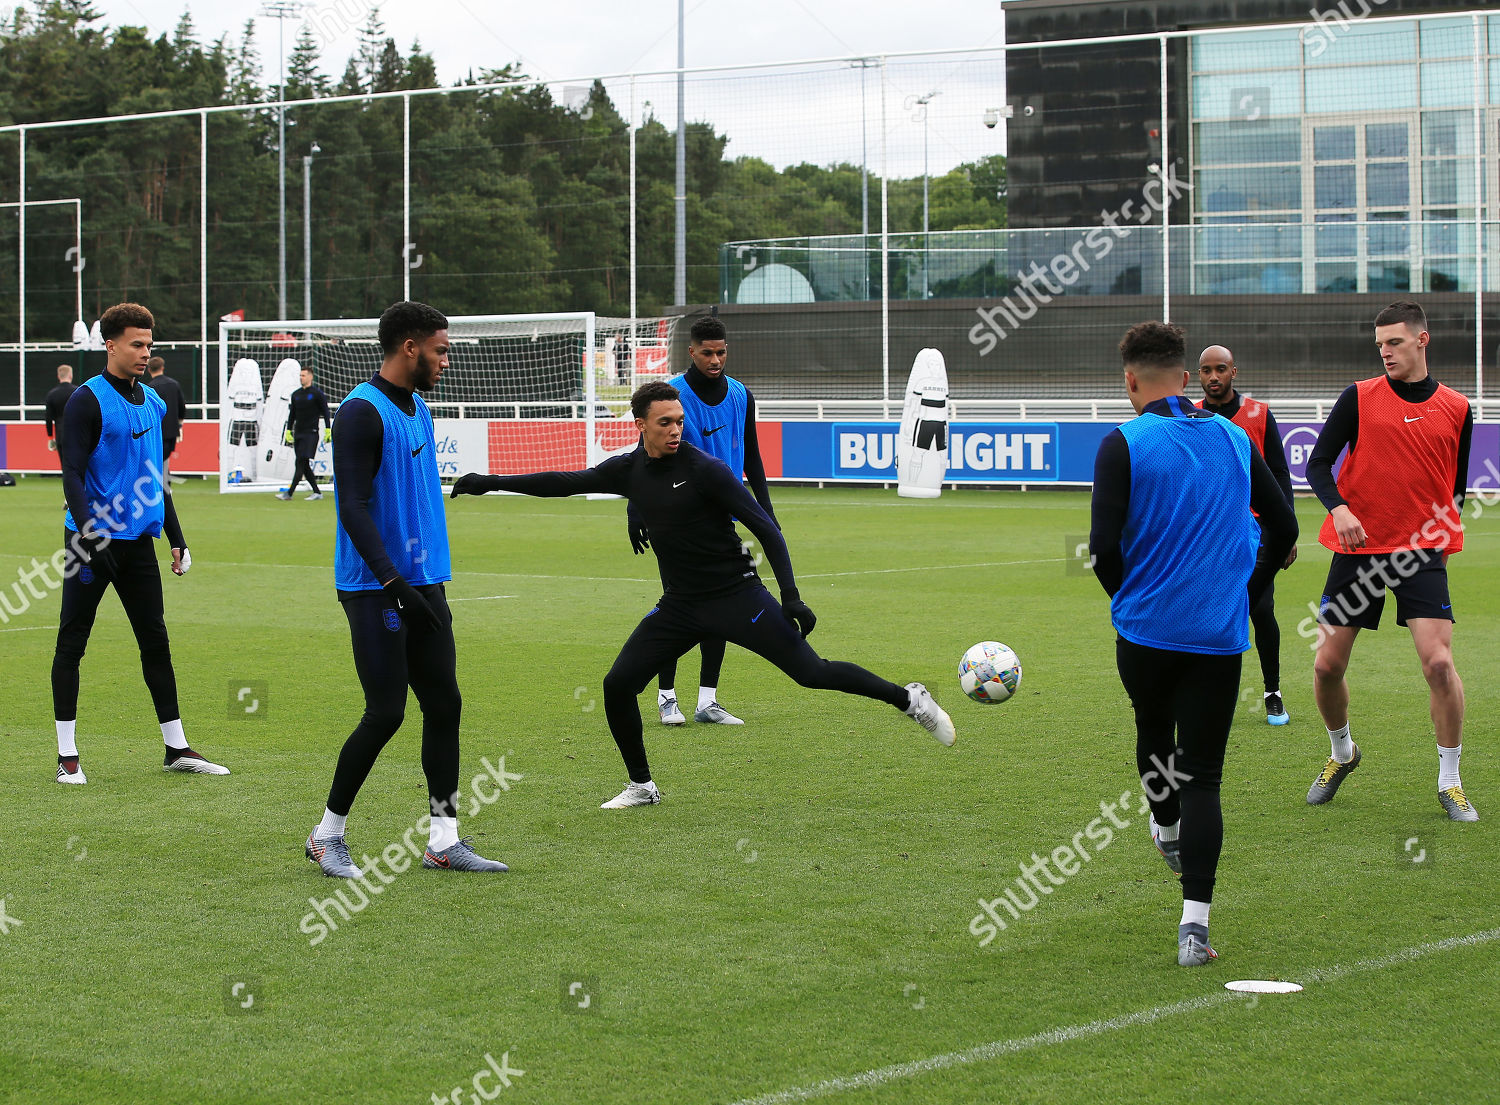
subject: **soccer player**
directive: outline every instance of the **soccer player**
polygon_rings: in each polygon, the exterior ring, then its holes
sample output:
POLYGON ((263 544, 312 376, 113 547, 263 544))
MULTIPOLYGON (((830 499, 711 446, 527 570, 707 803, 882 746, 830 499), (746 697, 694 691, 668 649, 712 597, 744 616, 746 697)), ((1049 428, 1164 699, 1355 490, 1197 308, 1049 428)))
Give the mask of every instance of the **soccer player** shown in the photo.
POLYGON ((153 701, 165 745, 164 770, 226 776, 229 769, 208 761, 190 748, 184 734, 164 612, 161 578, 152 539, 165 532, 171 552, 171 572, 181 577, 192 565, 174 506, 162 483, 162 425, 166 406, 156 392, 140 383, 151 355, 154 319, 146 307, 126 302, 106 310, 99 321, 107 355, 105 371, 75 390, 63 414, 60 453, 66 502, 64 543, 67 551, 59 625, 51 674, 58 753, 57 782, 86 784, 75 739, 80 666, 103 594, 113 584, 138 643, 143 676, 153 701))
POLYGON ((72 383, 73 375, 72 365, 62 364, 56 368, 58 383, 45 397, 45 430, 49 439, 48 448, 52 451, 59 451, 61 447, 60 433, 63 415, 68 400, 78 386, 72 383))
POLYGON ((322 439, 325 443, 331 440, 332 424, 326 396, 313 382, 314 375, 311 369, 302 367, 299 374, 300 387, 290 398, 288 419, 284 432, 284 442, 295 446, 296 468, 291 485, 287 490, 277 494, 277 499, 290 500, 295 492, 298 482, 305 476, 311 490, 306 500, 320 500, 322 496, 312 469, 312 461, 316 453, 319 441, 318 434, 320 421, 323 427, 322 439))
POLYGON ((1226 748, 1236 704, 1243 652, 1249 647, 1247 616, 1297 538, 1296 517, 1265 462, 1242 429, 1193 406, 1182 394, 1188 383, 1182 328, 1148 321, 1131 328, 1120 343, 1127 392, 1138 417, 1110 432, 1100 444, 1095 465, 1090 542, 1097 577, 1110 597, 1119 675, 1134 709, 1137 734, 1136 761, 1151 812, 1151 836, 1169 867, 1180 874, 1184 907, 1178 931, 1178 964, 1197 967, 1218 956, 1208 940, 1209 913, 1224 833, 1219 791, 1226 748), (1204 589, 1201 576, 1206 563, 1213 566, 1214 586, 1204 589), (1256 558, 1262 540, 1266 556, 1256 558))
POLYGON ((424 868, 503 873, 507 865, 479 856, 457 832, 461 697, 456 678, 456 649, 444 584, 451 579, 450 554, 431 414, 417 391, 432 391, 448 364, 448 319, 429 304, 398 301, 381 315, 377 331, 384 359, 378 374, 350 391, 334 420, 334 485, 336 504, 335 586, 351 630, 355 667, 364 692, 365 712, 340 752, 323 818, 308 835, 304 852, 330 877, 358 878, 344 838, 347 816, 378 755, 403 722, 409 686, 422 711, 422 760, 429 796, 429 842, 423 857, 424 868))
POLYGON ((1446 571, 1446 556, 1463 548, 1462 513, 1474 416, 1466 398, 1430 377, 1426 356, 1430 338, 1422 308, 1404 300, 1382 310, 1374 321, 1375 341, 1386 372, 1347 387, 1334 405, 1307 464, 1308 482, 1329 512, 1318 539, 1333 555, 1319 611, 1320 632, 1315 664, 1315 698, 1331 743, 1331 756, 1307 793, 1308 804, 1326 804, 1362 759, 1349 728, 1349 688, 1344 676, 1360 629, 1378 629, 1388 588, 1396 598, 1397 625, 1409 628, 1428 688, 1439 761, 1438 800, 1452 821, 1476 821, 1479 815, 1463 791, 1459 770, 1465 694, 1451 655, 1453 620, 1446 571), (1335 483, 1331 467, 1345 446, 1349 451, 1335 483))
MULTIPOLYGON (((678 389, 684 412, 683 439, 696 448, 723 461, 738 479, 743 472, 758 505, 780 530, 773 511, 758 442, 754 396, 744 384, 726 375, 727 331, 722 321, 715 316, 697 319, 691 327, 688 351, 691 363, 687 371, 667 382, 678 389)), ((694 721, 741 726, 743 722, 717 702, 717 688, 725 652, 725 640, 708 638, 700 643, 701 662, 699 691, 694 721)), ((676 656, 666 660, 659 675, 658 708, 662 724, 679 725, 686 723, 675 692, 676 656)), ((626 509, 631 546, 638 555, 649 546, 649 531, 633 508, 626 509)))
POLYGON ((852 663, 822 660, 805 641, 817 618, 799 595, 786 545, 778 529, 725 464, 683 440, 684 411, 677 389, 662 380, 639 386, 630 400, 642 441, 630 454, 612 457, 590 470, 511 476, 465 474, 453 485, 453 496, 502 490, 547 497, 600 492, 626 496, 649 531, 664 583, 664 593, 627 640, 603 682, 606 717, 630 777, 626 789, 600 807, 608 809, 654 804, 662 800, 646 758, 638 696, 661 666, 706 638, 724 638, 764 657, 804 687, 837 690, 882 701, 906 713, 947 746, 957 738, 952 721, 920 682, 897 686, 852 663), (760 542, 780 588, 779 604, 764 587, 734 528, 734 518, 743 522, 760 542))
MULTIPOLYGON (((1203 350, 1199 360, 1199 382, 1205 396, 1198 406, 1228 419, 1245 430, 1252 444, 1266 462, 1288 502, 1295 510, 1292 483, 1279 430, 1269 407, 1255 399, 1241 396, 1233 386, 1238 371, 1232 352, 1226 347, 1215 345, 1203 350)), ((1264 686, 1263 700, 1268 724, 1275 726, 1287 725, 1290 720, 1281 695, 1279 658, 1280 630, 1274 614, 1274 575, 1250 615, 1264 686)), ((1295 543, 1281 569, 1289 568, 1298 556, 1295 543)), ((1256 556, 1264 556, 1263 546, 1256 556)))
POLYGON ((162 470, 164 478, 170 482, 182 482, 181 478, 171 477, 168 468, 170 458, 181 436, 181 424, 188 416, 187 406, 180 386, 174 379, 165 374, 165 361, 161 356, 154 356, 148 362, 148 377, 145 382, 162 397, 166 409, 162 422, 163 456, 162 470))

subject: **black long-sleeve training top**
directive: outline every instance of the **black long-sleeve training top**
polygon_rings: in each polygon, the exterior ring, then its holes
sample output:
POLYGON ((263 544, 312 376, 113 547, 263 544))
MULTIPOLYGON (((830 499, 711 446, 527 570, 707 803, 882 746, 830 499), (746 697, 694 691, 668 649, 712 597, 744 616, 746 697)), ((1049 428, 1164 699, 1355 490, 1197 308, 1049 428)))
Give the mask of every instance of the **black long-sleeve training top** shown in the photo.
MULTIPOLYGON (((1347 502, 1338 491, 1332 467, 1345 447, 1354 445, 1357 440, 1358 426, 1358 386, 1350 385, 1341 394, 1330 413, 1306 466, 1308 483, 1329 513, 1338 506, 1348 506, 1347 502)), ((1466 491, 1473 426, 1473 411, 1471 405, 1460 435, 1454 493, 1455 503, 1461 509, 1466 491)), ((1386 381, 1398 397, 1409 404, 1419 404, 1431 398, 1437 390, 1438 382, 1431 375, 1415 383, 1392 380, 1387 374, 1386 381)))
POLYGON ((607 493, 625 496, 649 530, 652 548, 661 564, 666 594, 688 598, 710 598, 732 593, 760 578, 734 527, 733 518, 742 522, 758 540, 780 588, 784 601, 798 596, 788 550, 777 526, 724 463, 683 441, 676 455, 652 459, 641 445, 628 454, 612 457, 595 467, 581 471, 483 477, 481 487, 545 497, 558 497, 587 493, 607 493))
MULTIPOLYGON (((87 496, 85 478, 90 459, 101 438, 102 418, 98 400, 91 389, 79 386, 70 398, 63 413, 59 451, 66 505, 80 531, 86 530, 93 519, 87 496)), ((163 486, 164 504, 163 530, 170 548, 186 548, 172 494, 163 486)), ((107 372, 103 375, 119 394, 135 407, 146 402, 142 386, 135 379, 123 380, 107 372)))
POLYGON ((300 388, 290 395, 288 417, 285 428, 295 434, 316 433, 320 427, 320 423, 328 425, 332 424, 326 395, 314 384, 304 388, 300 388))
MULTIPOLYGON (((1090 548, 1094 559, 1093 571, 1106 592, 1113 597, 1123 584, 1125 567, 1121 544, 1130 501, 1131 467, 1128 443, 1118 427, 1103 438, 1096 460, 1091 512, 1090 548)), ((1290 497, 1285 495, 1263 457, 1252 446, 1250 458, 1250 507, 1258 513, 1265 555, 1259 558, 1247 586, 1250 605, 1254 606, 1285 560, 1297 538, 1298 526, 1290 497)), ((1173 414, 1164 399, 1148 404, 1141 413, 1173 414)), ((1207 417, 1189 407, 1190 416, 1207 417)))

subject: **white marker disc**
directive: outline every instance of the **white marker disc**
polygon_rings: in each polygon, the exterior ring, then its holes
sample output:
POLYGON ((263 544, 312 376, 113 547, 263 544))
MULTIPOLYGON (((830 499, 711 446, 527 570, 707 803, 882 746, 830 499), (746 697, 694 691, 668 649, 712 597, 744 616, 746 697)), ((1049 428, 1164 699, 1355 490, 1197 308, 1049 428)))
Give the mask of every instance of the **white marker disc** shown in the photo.
POLYGON ((1239 992, 1277 994, 1293 993, 1302 991, 1303 987, 1299 984, 1282 981, 1258 980, 1239 980, 1226 983, 1225 988, 1229 990, 1239 992))

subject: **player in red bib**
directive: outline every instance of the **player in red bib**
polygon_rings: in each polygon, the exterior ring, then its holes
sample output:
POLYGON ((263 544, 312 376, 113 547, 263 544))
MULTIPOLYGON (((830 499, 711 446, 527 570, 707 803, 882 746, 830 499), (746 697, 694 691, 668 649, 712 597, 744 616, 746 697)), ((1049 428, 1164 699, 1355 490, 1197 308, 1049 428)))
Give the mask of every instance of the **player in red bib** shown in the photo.
POLYGON ((1467 398, 1429 377, 1426 353, 1430 338, 1421 306, 1398 301, 1375 317, 1375 339, 1386 373, 1345 389, 1331 412, 1307 465, 1308 482, 1328 510, 1319 541, 1334 553, 1319 612, 1320 633, 1315 665, 1315 697, 1331 741, 1331 756, 1306 795, 1309 805, 1330 802, 1343 779, 1357 767, 1362 755, 1350 736, 1346 671, 1355 639, 1361 628, 1378 629, 1387 588, 1396 598, 1397 624, 1409 627, 1427 683, 1439 757, 1438 799, 1452 820, 1475 821, 1479 816, 1463 792, 1459 772, 1465 694, 1451 652, 1453 620, 1446 573, 1446 556, 1463 548, 1462 511, 1474 417, 1467 398), (1335 484, 1331 466, 1347 445, 1348 453, 1335 484))
MULTIPOLYGON (((1233 386, 1238 371, 1232 352, 1226 347, 1215 345, 1203 350, 1199 363, 1199 380, 1205 398, 1196 405, 1228 419, 1245 430, 1252 444, 1263 457, 1289 505, 1294 506, 1293 488, 1280 433, 1273 416, 1265 404, 1247 396, 1241 396, 1233 386)), ((1280 629, 1274 615, 1274 575, 1258 602, 1250 609, 1250 620, 1255 632, 1255 643, 1264 682, 1263 702, 1268 723, 1274 726, 1286 725, 1290 720, 1281 696, 1279 659, 1280 629)), ((1288 569, 1298 556, 1295 543, 1281 568, 1288 569)), ((1265 555, 1262 546, 1257 559, 1265 555)))

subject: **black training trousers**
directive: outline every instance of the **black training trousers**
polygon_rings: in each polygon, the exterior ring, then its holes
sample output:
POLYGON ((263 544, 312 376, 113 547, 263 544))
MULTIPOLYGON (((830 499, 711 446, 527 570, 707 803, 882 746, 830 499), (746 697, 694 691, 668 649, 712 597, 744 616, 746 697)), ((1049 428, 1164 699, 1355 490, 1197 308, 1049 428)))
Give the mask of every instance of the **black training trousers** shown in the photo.
POLYGON ((1281 635, 1274 608, 1274 576, 1257 603, 1250 611, 1250 619, 1266 692, 1278 692, 1280 688, 1280 675, 1279 654, 1281 635))
POLYGON ((632 781, 646 783, 651 777, 643 742, 642 722, 637 697, 667 660, 677 658, 694 645, 710 639, 727 640, 765 658, 803 687, 836 690, 875 699, 905 710, 909 702, 908 691, 850 662, 824 660, 816 654, 768 591, 757 582, 731 594, 714 598, 685 598, 667 595, 643 618, 625 644, 602 684, 607 719, 632 781))
POLYGON ((403 723, 409 685, 422 711, 422 766, 428 785, 431 813, 435 816, 457 816, 461 698, 456 679, 456 654, 451 615, 442 584, 416 587, 444 624, 438 631, 409 628, 395 609, 395 602, 385 591, 341 592, 339 597, 350 625, 355 665, 365 696, 364 714, 340 752, 327 804, 334 814, 347 815, 377 756, 403 723))
POLYGON ((293 479, 288 489, 288 494, 294 494, 299 481, 305 477, 313 494, 321 493, 312 469, 312 459, 315 457, 318 445, 318 436, 316 432, 296 432, 294 436, 294 451, 296 465, 293 479))
MULTIPOLYGON (((721 637, 699 641, 700 657, 700 686, 717 687, 726 650, 726 643, 721 637)), ((678 657, 674 654, 663 664, 659 673, 659 687, 665 689, 675 689, 677 662, 678 657)), ((658 567, 664 593, 667 587, 665 573, 658 561, 658 567)))
POLYGON ((1185 900, 1210 902, 1224 833, 1219 793, 1227 742, 1236 706, 1242 655, 1214 655, 1154 649, 1117 638, 1117 663, 1120 677, 1134 708, 1137 733, 1137 767, 1153 815, 1160 826, 1180 822, 1181 884, 1185 900))
POLYGON ((142 671, 160 723, 180 718, 176 685, 164 615, 162 584, 152 537, 113 540, 107 545, 116 570, 113 576, 82 563, 75 551, 78 533, 64 529, 64 546, 68 550, 62 590, 61 612, 51 675, 55 720, 76 720, 80 662, 85 653, 100 602, 109 586, 113 585, 129 620, 140 651, 142 671))

